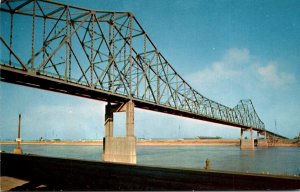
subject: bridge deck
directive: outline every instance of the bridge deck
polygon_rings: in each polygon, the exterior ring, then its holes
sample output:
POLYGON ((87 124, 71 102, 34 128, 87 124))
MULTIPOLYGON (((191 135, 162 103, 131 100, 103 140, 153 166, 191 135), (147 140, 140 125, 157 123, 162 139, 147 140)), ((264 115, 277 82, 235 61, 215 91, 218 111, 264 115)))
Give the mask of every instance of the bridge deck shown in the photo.
MULTIPOLYGON (((30 74, 21 70, 8 67, 4 66, 0 66, 1 80, 2 81, 22 85, 61 93, 78 96, 86 98, 98 100, 103 101, 108 101, 114 103, 120 103, 128 101, 128 97, 118 94, 97 89, 91 89, 83 85, 66 81, 62 81, 52 77, 48 76, 44 76, 33 74, 35 73, 30 74)), ((135 98, 132 98, 136 107, 143 109, 155 111, 184 117, 206 121, 240 128, 250 128, 247 126, 243 125, 224 120, 214 118, 193 113, 188 111, 178 110, 168 106, 156 104, 139 99, 135 98)), ((252 128, 256 131, 261 131, 261 128, 252 128)))

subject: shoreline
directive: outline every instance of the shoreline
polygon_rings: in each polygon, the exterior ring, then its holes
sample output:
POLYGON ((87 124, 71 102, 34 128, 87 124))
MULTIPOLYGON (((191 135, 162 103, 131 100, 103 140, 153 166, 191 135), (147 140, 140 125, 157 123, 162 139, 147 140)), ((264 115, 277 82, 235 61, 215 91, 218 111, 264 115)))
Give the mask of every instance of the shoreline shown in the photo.
MULTIPOLYGON (((179 139, 180 140, 173 139, 175 140, 137 140, 137 146, 239 146, 240 144, 240 140, 238 139, 189 139, 185 140, 179 139)), ((88 146, 99 145, 99 146, 103 145, 103 141, 101 140, 95 140, 91 141, 87 140, 88 141, 25 141, 21 142, 21 145, 71 145, 88 146)), ((272 144, 268 147, 299 147, 300 143, 289 141, 281 141, 272 144)), ((17 143, 14 141, 0 141, 0 145, 14 145, 17 143)))

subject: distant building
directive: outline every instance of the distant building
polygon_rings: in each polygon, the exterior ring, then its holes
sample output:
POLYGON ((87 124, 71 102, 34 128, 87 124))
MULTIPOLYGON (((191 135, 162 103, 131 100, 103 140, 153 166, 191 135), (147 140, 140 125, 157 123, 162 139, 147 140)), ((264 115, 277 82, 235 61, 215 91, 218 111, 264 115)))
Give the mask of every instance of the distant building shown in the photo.
POLYGON ((218 136, 216 137, 202 136, 197 136, 197 138, 202 139, 222 139, 222 138, 218 136))

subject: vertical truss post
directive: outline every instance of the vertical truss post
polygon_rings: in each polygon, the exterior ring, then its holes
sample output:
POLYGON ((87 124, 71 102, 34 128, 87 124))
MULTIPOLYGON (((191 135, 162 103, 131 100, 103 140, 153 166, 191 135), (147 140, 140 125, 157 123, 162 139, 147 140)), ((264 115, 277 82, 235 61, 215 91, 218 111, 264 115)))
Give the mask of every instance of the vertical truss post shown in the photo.
POLYGON ((217 105, 220 117, 218 118, 222 119, 222 112, 220 108, 220 105, 218 103, 217 105))
MULTIPOLYGON (((12 50, 13 40, 13 23, 14 15, 11 11, 10 16, 10 43, 9 47, 10 45, 10 49, 11 51, 12 50)), ((12 65, 12 52, 10 51, 9 58, 9 65, 12 65)))
POLYGON ((69 67, 68 66, 69 62, 68 61, 68 54, 69 50, 67 49, 69 49, 68 45, 69 37, 69 33, 68 35, 69 29, 68 30, 69 25, 69 21, 68 14, 69 8, 67 5, 65 13, 66 15, 65 14, 66 18, 66 22, 65 37, 67 39, 65 43, 65 81, 69 80, 68 79, 68 71, 69 67))
POLYGON ((126 46, 127 48, 126 43, 126 39, 124 39, 124 51, 123 49, 124 53, 123 52, 124 56, 124 66, 126 72, 127 59, 126 54, 126 46))
POLYGON ((92 16, 91 25, 92 28, 91 33, 91 51, 90 55, 91 69, 91 85, 89 86, 93 87, 94 85, 93 86, 93 81, 94 65, 94 25, 95 11, 91 11, 91 18, 92 16))
MULTIPOLYGON (((46 39, 46 35, 45 37, 46 29, 46 18, 44 15, 43 22, 43 38, 42 36, 43 40, 42 47, 43 45, 42 50, 42 63, 46 62, 45 61, 45 57, 46 47, 46 41, 45 43, 46 39)), ((44 66, 43 69, 44 71, 44 66)))
POLYGON ((112 40, 111 38, 112 42, 112 63, 111 67, 112 73, 111 71, 112 75, 111 77, 112 79, 112 83, 111 81, 113 90, 114 92, 115 88, 114 90, 115 82, 115 66, 116 62, 115 51, 115 25, 114 27, 115 23, 114 24, 115 20, 115 15, 113 12, 112 19, 112 40))
POLYGON ((144 83, 144 94, 146 97, 147 83, 146 78, 147 70, 146 72, 147 67, 146 52, 146 47, 147 49, 146 44, 147 46, 146 41, 146 34, 144 31, 144 55, 143 59, 144 63, 143 61, 143 66, 141 67, 143 67, 144 83))
POLYGON ((114 83, 114 76, 115 58, 115 41, 114 36, 115 38, 114 20, 114 13, 112 13, 112 15, 111 19, 109 23, 109 57, 109 68, 108 72, 109 84, 109 90, 112 91, 113 91, 114 83))
POLYGON ((158 57, 159 53, 156 49, 155 53, 156 59, 156 71, 157 83, 156 87, 157 85, 157 96, 156 101, 159 105, 160 101, 160 85, 159 72, 159 68, 158 70, 159 62, 158 64, 159 60, 158 57))
MULTIPOLYGON (((143 75, 145 75, 145 71, 144 73, 146 66, 146 56, 147 44, 146 39, 147 41, 147 36, 145 31, 143 31, 144 33, 144 40, 143 44, 144 42, 144 47, 142 48, 144 48, 143 52, 144 50, 143 62, 142 67, 143 75)), ((146 91, 147 82, 146 81, 146 77, 143 78, 145 78, 144 83, 144 87, 146 91)), ((139 92, 137 92, 137 96, 139 96, 139 92)), ((138 87, 137 90, 139 90, 138 87)))
POLYGON ((133 64, 132 51, 133 50, 132 45, 132 23, 133 17, 131 13, 130 12, 129 19, 129 36, 130 50, 129 59, 130 63, 129 70, 129 74, 130 78, 129 83, 129 94, 130 92, 129 98, 131 98, 133 96, 132 89, 133 91, 132 86, 132 68, 133 64))
POLYGON ((34 52, 35 36, 35 25, 36 9, 36 0, 33 0, 33 7, 32 22, 32 51, 31 62, 31 66, 33 70, 34 68, 34 60, 35 56, 34 52))
MULTIPOLYGON (((175 105, 177 109, 178 107, 178 103, 177 105, 178 99, 178 91, 179 87, 178 82, 178 75, 177 74, 173 74, 176 75, 176 85, 175 98, 175 105)), ((172 94, 171 92, 170 94, 172 94)))
POLYGON ((150 90, 151 86, 151 82, 150 71, 151 71, 150 67, 151 61, 148 61, 147 63, 147 67, 146 76, 148 77, 149 81, 148 82, 148 86, 146 90, 147 92, 148 90, 148 100, 150 100, 150 95, 151 95, 150 91, 152 90, 150 90))
MULTIPOLYGON (((73 24, 71 20, 71 16, 69 19, 69 34, 70 34, 68 43, 69 47, 72 47, 72 35, 71 37, 72 32, 72 28, 74 26, 72 26, 73 24)), ((70 81, 71 79, 71 72, 72 66, 71 68, 72 58, 72 53, 70 49, 69 52, 69 60, 68 58, 69 62, 68 67, 69 67, 68 72, 69 72, 68 77, 70 81)), ((70 15, 70 11, 69 9, 69 13, 70 15)))

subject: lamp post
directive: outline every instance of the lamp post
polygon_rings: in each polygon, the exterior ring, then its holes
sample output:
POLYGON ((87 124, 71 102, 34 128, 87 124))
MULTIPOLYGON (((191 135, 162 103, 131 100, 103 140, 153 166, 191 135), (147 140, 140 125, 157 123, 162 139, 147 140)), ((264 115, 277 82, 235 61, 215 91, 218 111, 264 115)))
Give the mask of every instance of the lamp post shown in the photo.
POLYGON ((21 115, 19 112, 18 130, 18 135, 16 141, 17 141, 17 145, 15 149, 14 148, 14 153, 17 154, 22 154, 22 150, 20 145, 21 141, 20 133, 21 131, 21 115))

